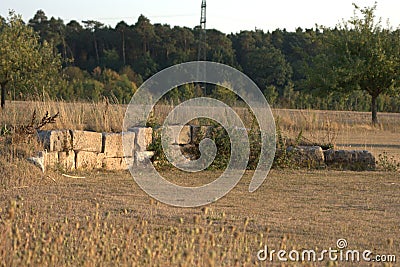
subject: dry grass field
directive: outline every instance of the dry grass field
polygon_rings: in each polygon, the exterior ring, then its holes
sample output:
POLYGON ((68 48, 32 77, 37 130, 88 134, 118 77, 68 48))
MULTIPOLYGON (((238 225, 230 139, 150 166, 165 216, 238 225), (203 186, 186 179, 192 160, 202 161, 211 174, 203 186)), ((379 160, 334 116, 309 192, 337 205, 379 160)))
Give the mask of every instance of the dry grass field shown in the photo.
MULTIPOLYGON (((386 172, 381 163, 379 171, 357 172, 322 170, 273 169, 263 185, 255 193, 249 193, 247 188, 253 172, 248 170, 239 183, 227 196, 212 204, 197 208, 176 208, 157 202, 140 189, 128 172, 81 172, 72 174, 86 178, 70 178, 63 176, 61 171, 49 171, 44 174, 25 160, 40 147, 33 141, 14 140, 12 144, 6 136, 0 136, 0 266, 248 266, 300 266, 354 266, 356 263, 331 261, 315 262, 281 262, 276 259, 272 262, 257 260, 257 252, 266 245, 272 250, 317 250, 336 248, 337 239, 346 239, 350 250, 371 250, 374 255, 396 255, 400 261, 400 172, 386 172)), ((380 114, 381 126, 374 128, 369 125, 369 113, 321 111, 274 110, 274 115, 286 136, 295 137, 301 130, 305 138, 320 142, 333 142, 338 147, 372 150, 376 155, 385 152, 394 158, 386 160, 390 163, 400 160, 400 114, 380 114)), ((34 108, 39 116, 47 111, 53 114, 60 111, 60 116, 56 124, 47 127, 116 131, 121 127, 124 111, 124 106, 106 104, 12 102, 7 111, 1 113, 0 126, 28 123, 34 108)), ((210 171, 200 174, 190 174, 164 168, 161 173, 169 180, 182 185, 193 186, 205 184, 219 176, 218 172, 210 171)), ((395 266, 395 263, 372 263, 360 262, 364 266, 395 266)), ((154 112, 161 115, 167 108, 161 107, 154 112)))

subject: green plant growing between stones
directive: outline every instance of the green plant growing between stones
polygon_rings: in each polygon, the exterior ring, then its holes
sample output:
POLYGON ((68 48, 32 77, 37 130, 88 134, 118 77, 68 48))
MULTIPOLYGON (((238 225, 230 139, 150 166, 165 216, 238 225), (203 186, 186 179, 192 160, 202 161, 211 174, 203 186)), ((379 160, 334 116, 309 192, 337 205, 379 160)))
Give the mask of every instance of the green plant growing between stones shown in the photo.
POLYGON ((162 144, 161 133, 160 135, 161 128, 158 129, 153 131, 152 136, 153 134, 152 140, 153 140, 149 145, 147 149, 154 152, 153 160, 159 168, 160 167, 172 167, 172 165, 168 160, 164 152, 162 144))
MULTIPOLYGON (((293 160, 293 150, 288 152, 287 148, 287 144, 286 139, 283 135, 282 132, 280 125, 279 116, 276 121, 276 133, 277 137, 276 148, 276 154, 274 160, 273 167, 278 168, 287 168, 293 166, 292 164, 293 160)), ((303 132, 300 132, 298 137, 296 138, 296 142, 301 139, 301 133, 303 132)))

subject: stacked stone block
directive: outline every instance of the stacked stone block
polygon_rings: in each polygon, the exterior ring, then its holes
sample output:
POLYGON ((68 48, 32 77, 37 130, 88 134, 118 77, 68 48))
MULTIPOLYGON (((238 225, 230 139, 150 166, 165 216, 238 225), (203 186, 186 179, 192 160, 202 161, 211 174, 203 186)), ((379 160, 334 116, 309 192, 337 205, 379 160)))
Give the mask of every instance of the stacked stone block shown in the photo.
POLYGON ((137 132, 111 133, 101 133, 86 131, 71 130, 41 131, 38 134, 38 139, 42 143, 45 150, 38 153, 38 157, 43 161, 45 168, 60 168, 66 171, 102 169, 109 170, 127 170, 134 162, 135 153, 139 152, 144 154, 148 159, 153 155, 145 149, 152 142, 152 128, 139 128, 137 132))
POLYGON ((104 157, 104 153, 102 153, 102 135, 101 133, 85 131, 77 131, 73 130, 75 131, 70 131, 72 142, 72 148, 75 153, 75 168, 78 170, 84 170, 101 169, 104 157))
POLYGON ((312 168, 321 168, 325 166, 324 157, 324 153, 321 147, 319 146, 299 146, 295 147, 288 147, 287 150, 291 155, 293 163, 297 166, 311 169, 312 168))
POLYGON ((103 164, 103 168, 107 170, 125 170, 129 168, 129 163, 131 164, 134 153, 135 147, 135 132, 125 132, 121 134, 117 133, 103 133, 102 151, 104 154, 103 164), (125 144, 123 144, 123 139, 125 140, 125 144))
POLYGON ((372 153, 368 151, 364 150, 335 150, 331 149, 324 152, 325 162, 329 167, 342 169, 347 170, 376 170, 376 160, 372 153))

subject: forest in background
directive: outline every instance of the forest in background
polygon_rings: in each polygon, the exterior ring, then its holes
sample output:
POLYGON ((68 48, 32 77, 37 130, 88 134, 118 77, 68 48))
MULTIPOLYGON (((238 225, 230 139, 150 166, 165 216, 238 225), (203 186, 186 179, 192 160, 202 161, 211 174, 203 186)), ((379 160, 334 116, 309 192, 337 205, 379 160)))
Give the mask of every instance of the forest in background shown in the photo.
MULTIPOLYGON (((166 24, 154 24, 142 14, 134 25, 129 25, 122 21, 113 28, 98 21, 89 20, 80 22, 73 20, 65 24, 61 18, 48 18, 42 10, 38 10, 34 16, 25 24, 33 29, 40 42, 51 45, 54 54, 58 56, 62 65, 61 80, 49 88, 15 83, 9 85, 6 92, 9 99, 23 100, 32 97, 41 97, 45 94, 53 98, 71 101, 98 101, 106 97, 120 103, 128 103, 133 94, 146 79, 164 68, 184 62, 197 60, 200 41, 200 27, 191 28, 178 26, 172 27, 166 24)), ((340 31, 336 29, 324 29, 317 27, 313 29, 298 29, 293 32, 279 29, 269 32, 258 30, 227 34, 214 29, 207 29, 207 60, 227 64, 243 72, 255 81, 266 97, 272 107, 307 109, 321 109, 367 111, 371 111, 371 92, 366 93, 360 88, 353 88, 350 82, 347 89, 345 80, 341 85, 325 82, 315 83, 321 75, 320 55, 327 55, 326 41, 333 36, 340 36, 340 31), (346 90, 336 90, 343 86, 346 90)), ((400 112, 400 93, 392 88, 390 92, 379 91, 376 98, 377 111, 400 112)), ((190 84, 176 89, 168 94, 164 100, 176 103, 202 93, 196 85, 190 84)), ((207 95, 211 95, 232 104, 238 99, 227 90, 219 86, 207 88, 207 95)), ((387 31, 388 36, 399 43, 399 29, 387 31)), ((395 75, 399 73, 399 65, 395 65, 395 75)))

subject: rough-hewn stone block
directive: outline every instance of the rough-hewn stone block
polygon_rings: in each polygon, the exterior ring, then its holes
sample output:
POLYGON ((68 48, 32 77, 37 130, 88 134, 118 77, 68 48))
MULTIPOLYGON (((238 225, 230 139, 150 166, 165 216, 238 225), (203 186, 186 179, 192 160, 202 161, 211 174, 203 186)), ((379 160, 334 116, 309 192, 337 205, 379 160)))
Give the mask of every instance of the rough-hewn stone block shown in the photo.
POLYGON ((325 162, 329 167, 342 169, 349 170, 375 170, 376 166, 376 162, 375 158, 371 152, 364 150, 335 150, 331 149, 324 152, 325 162))
POLYGON ((183 127, 178 125, 176 125, 171 126, 167 126, 165 129, 166 134, 171 137, 170 141, 169 142, 170 144, 185 145, 190 143, 191 141, 191 127, 188 125, 183 126, 183 127))
POLYGON ((70 134, 69 130, 51 130, 49 131, 39 131, 38 133, 38 137, 39 141, 43 143, 44 149, 45 149, 50 152, 55 151, 67 151, 72 149, 71 135, 70 134))
POLYGON ((39 151, 37 157, 35 158, 39 159, 39 160, 43 166, 44 169, 53 168, 58 164, 58 152, 56 151, 49 152, 45 151, 39 151))
POLYGON ((298 146, 296 147, 288 147, 287 151, 293 154, 291 154, 291 158, 294 164, 300 167, 313 168, 319 168, 325 166, 324 158, 324 154, 322 148, 319 146, 298 146))
POLYGON ((66 171, 71 171, 75 170, 75 153, 73 150, 69 150, 71 151, 58 152, 58 163, 61 168, 66 171))
POLYGON ((181 156, 183 156, 187 159, 185 160, 197 160, 200 156, 200 152, 197 145, 189 144, 187 145, 170 145, 169 144, 168 149, 170 149, 170 154, 171 158, 176 160, 180 159, 181 156))
POLYGON ((120 157, 133 157, 134 146, 135 140, 135 132, 125 132, 123 133, 103 133, 103 147, 102 151, 105 155, 105 157, 115 158, 120 157), (123 139, 125 143, 123 147, 123 139))
POLYGON ((136 150, 134 159, 136 164, 140 164, 145 162, 146 159, 150 159, 154 156, 154 152, 152 151, 137 151, 136 150))
POLYGON ((93 132, 85 131, 81 131, 73 130, 75 131, 71 131, 73 150, 78 151, 101 152, 102 150, 102 133, 93 132))
POLYGON ((47 169, 48 168, 54 168, 58 163, 58 153, 57 151, 54 151, 50 152, 45 152, 44 155, 44 163, 47 169))
POLYGON ((133 158, 123 158, 120 157, 116 158, 104 158, 103 161, 103 168, 106 170, 128 170, 129 168, 129 164, 132 164, 133 162, 133 158), (127 162, 128 160, 128 164, 127 162))
POLYGON ((135 150, 140 152, 144 152, 151 143, 152 141, 152 137, 153 131, 151 127, 134 127, 129 130, 135 133, 135 150))
POLYGON ((91 152, 87 151, 76 151, 75 163, 76 169, 81 170, 87 170, 98 169, 102 168, 104 158, 104 153, 91 152))

